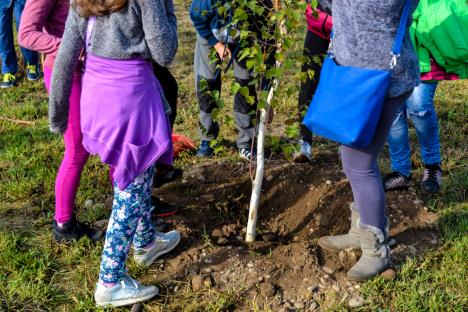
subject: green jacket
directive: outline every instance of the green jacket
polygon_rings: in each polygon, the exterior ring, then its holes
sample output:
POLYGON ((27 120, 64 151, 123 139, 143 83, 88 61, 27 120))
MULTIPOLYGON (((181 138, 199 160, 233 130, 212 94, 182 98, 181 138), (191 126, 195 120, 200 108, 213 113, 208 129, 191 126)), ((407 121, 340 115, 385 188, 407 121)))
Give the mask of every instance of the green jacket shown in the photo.
POLYGON ((460 79, 466 79, 468 76, 468 4, 467 0, 421 0, 413 15, 413 23, 410 30, 411 36, 420 61, 421 74, 431 70, 430 59, 431 55, 438 64, 443 67, 446 72, 450 72, 458 74, 460 79))

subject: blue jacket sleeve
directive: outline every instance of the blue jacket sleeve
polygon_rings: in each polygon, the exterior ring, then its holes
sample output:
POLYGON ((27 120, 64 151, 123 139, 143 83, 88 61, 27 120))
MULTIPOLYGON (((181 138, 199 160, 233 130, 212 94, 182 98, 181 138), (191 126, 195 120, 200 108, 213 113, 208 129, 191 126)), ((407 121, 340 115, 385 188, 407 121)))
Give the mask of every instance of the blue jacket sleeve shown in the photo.
POLYGON ((207 40, 210 46, 214 46, 218 41, 218 40, 214 35, 212 31, 212 24, 217 18, 217 11, 213 0, 193 0, 190 10, 190 17, 194 26, 197 31, 199 35, 207 40))

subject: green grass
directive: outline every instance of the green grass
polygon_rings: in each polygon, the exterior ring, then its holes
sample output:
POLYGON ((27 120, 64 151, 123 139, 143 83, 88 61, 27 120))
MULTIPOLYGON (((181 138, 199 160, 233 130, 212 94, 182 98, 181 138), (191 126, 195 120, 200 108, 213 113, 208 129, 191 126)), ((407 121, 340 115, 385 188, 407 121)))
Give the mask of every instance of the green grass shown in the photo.
MULTIPOLYGON (((49 133, 47 122, 47 96, 41 83, 22 82, 18 88, 0 91, 0 134, 0 311, 95 311, 92 295, 99 268, 99 261, 102 245, 92 246, 86 239, 68 246, 54 244, 50 229, 54 206, 54 180, 63 152, 61 137, 49 133), (11 119, 31 122, 35 125, 12 122, 11 119)), ((468 215, 467 193, 468 187, 468 143, 468 82, 460 81, 441 84, 436 95, 436 104, 440 122, 445 185, 440 195, 427 198, 429 208, 441 214, 438 228, 443 246, 428 251, 424 256, 411 258, 403 265, 397 278, 389 282, 378 278, 363 285, 363 292, 367 302, 362 311, 467 311, 468 215)), ((179 82, 180 94, 176 131, 197 138, 197 109, 192 70, 194 32, 188 19, 188 3, 178 0, 180 47, 176 61, 172 68, 179 82)), ((163 296, 145 307, 149 311, 223 311, 243 301, 239 296, 239 288, 223 294, 212 290, 202 294, 193 294, 184 282, 179 282, 182 290, 175 296, 163 296)), ((100 204, 110 193, 107 178, 107 169, 95 158, 91 158, 85 169, 77 200, 77 213, 81 219, 93 222, 107 217, 109 213, 101 204, 85 209, 83 203, 89 198, 100 204)), ((301 49, 303 33, 294 33, 296 45, 288 54, 293 66, 281 83, 278 95, 278 116, 270 128, 272 141, 278 141, 286 132, 284 121, 295 115, 301 49), (292 90, 293 94, 289 96, 287 90, 292 90)), ((228 97, 232 76, 224 78, 223 94, 227 104, 223 112, 229 114, 232 108, 232 97, 228 97)), ((223 139, 234 141, 235 132, 228 124, 223 124, 221 132, 223 139)), ((416 180, 421 174, 420 153, 413 144, 413 161, 416 167, 416 180)), ((139 269, 130 262, 130 273, 144 278, 149 272, 139 269)), ((220 159, 235 159, 235 150, 228 148, 221 152, 220 159)), ((189 166, 194 159, 187 156, 178 161, 180 166, 189 166)), ((384 170, 388 170, 388 158, 384 155, 381 164, 384 170)), ((332 145, 317 146, 318 150, 332 148, 332 145)), ((254 301, 250 310, 261 311, 254 301)), ((329 310, 344 310, 346 306, 340 305, 329 310)), ((412 141, 416 142, 415 132, 411 130, 412 141)))

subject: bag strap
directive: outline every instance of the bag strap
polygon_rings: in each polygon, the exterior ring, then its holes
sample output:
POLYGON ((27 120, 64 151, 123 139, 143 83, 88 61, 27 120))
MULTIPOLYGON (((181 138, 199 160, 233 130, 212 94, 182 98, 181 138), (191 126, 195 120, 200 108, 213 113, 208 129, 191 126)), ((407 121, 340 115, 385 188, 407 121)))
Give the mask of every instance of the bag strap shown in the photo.
POLYGON ((397 60, 397 59, 400 55, 404 38, 406 33, 406 26, 409 18, 411 7, 411 0, 406 0, 400 20, 400 21, 393 47, 392 54, 392 60, 390 64, 391 69, 392 69, 396 66, 397 60))
POLYGON ((86 37, 85 46, 85 50, 87 50, 91 43, 91 38, 92 34, 95 24, 96 20, 96 16, 90 16, 87 23, 86 37))

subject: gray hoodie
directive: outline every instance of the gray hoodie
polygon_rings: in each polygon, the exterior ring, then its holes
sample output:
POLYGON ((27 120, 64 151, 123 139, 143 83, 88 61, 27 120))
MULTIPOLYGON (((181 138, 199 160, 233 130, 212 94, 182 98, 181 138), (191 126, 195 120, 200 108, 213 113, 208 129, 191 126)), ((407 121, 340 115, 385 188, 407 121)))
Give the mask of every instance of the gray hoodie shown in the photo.
MULTIPOLYGON (((122 11, 105 16, 97 17, 88 49, 91 54, 106 58, 122 60, 136 58, 151 59, 163 66, 167 66, 173 59, 178 48, 177 35, 177 24, 172 0, 128 0, 128 6, 122 11)), ((69 102, 74 70, 78 64, 80 54, 84 47, 88 19, 80 16, 72 5, 66 24, 64 33, 53 69, 51 92, 49 100, 49 119, 51 132, 62 133, 67 129, 69 102)))
MULTIPOLYGON (((332 11, 333 21, 333 27, 335 35, 334 42, 334 51, 337 61, 340 65, 384 70, 390 67, 392 48, 399 23, 405 0, 318 0, 324 8, 332 11)), ((403 42, 401 54, 394 69, 388 97, 396 97, 412 89, 419 84, 419 64, 408 31, 403 42)), ((410 0, 412 4, 412 13, 417 6, 419 0, 410 0)), ((407 27, 411 26, 411 18, 408 22, 407 27)))

